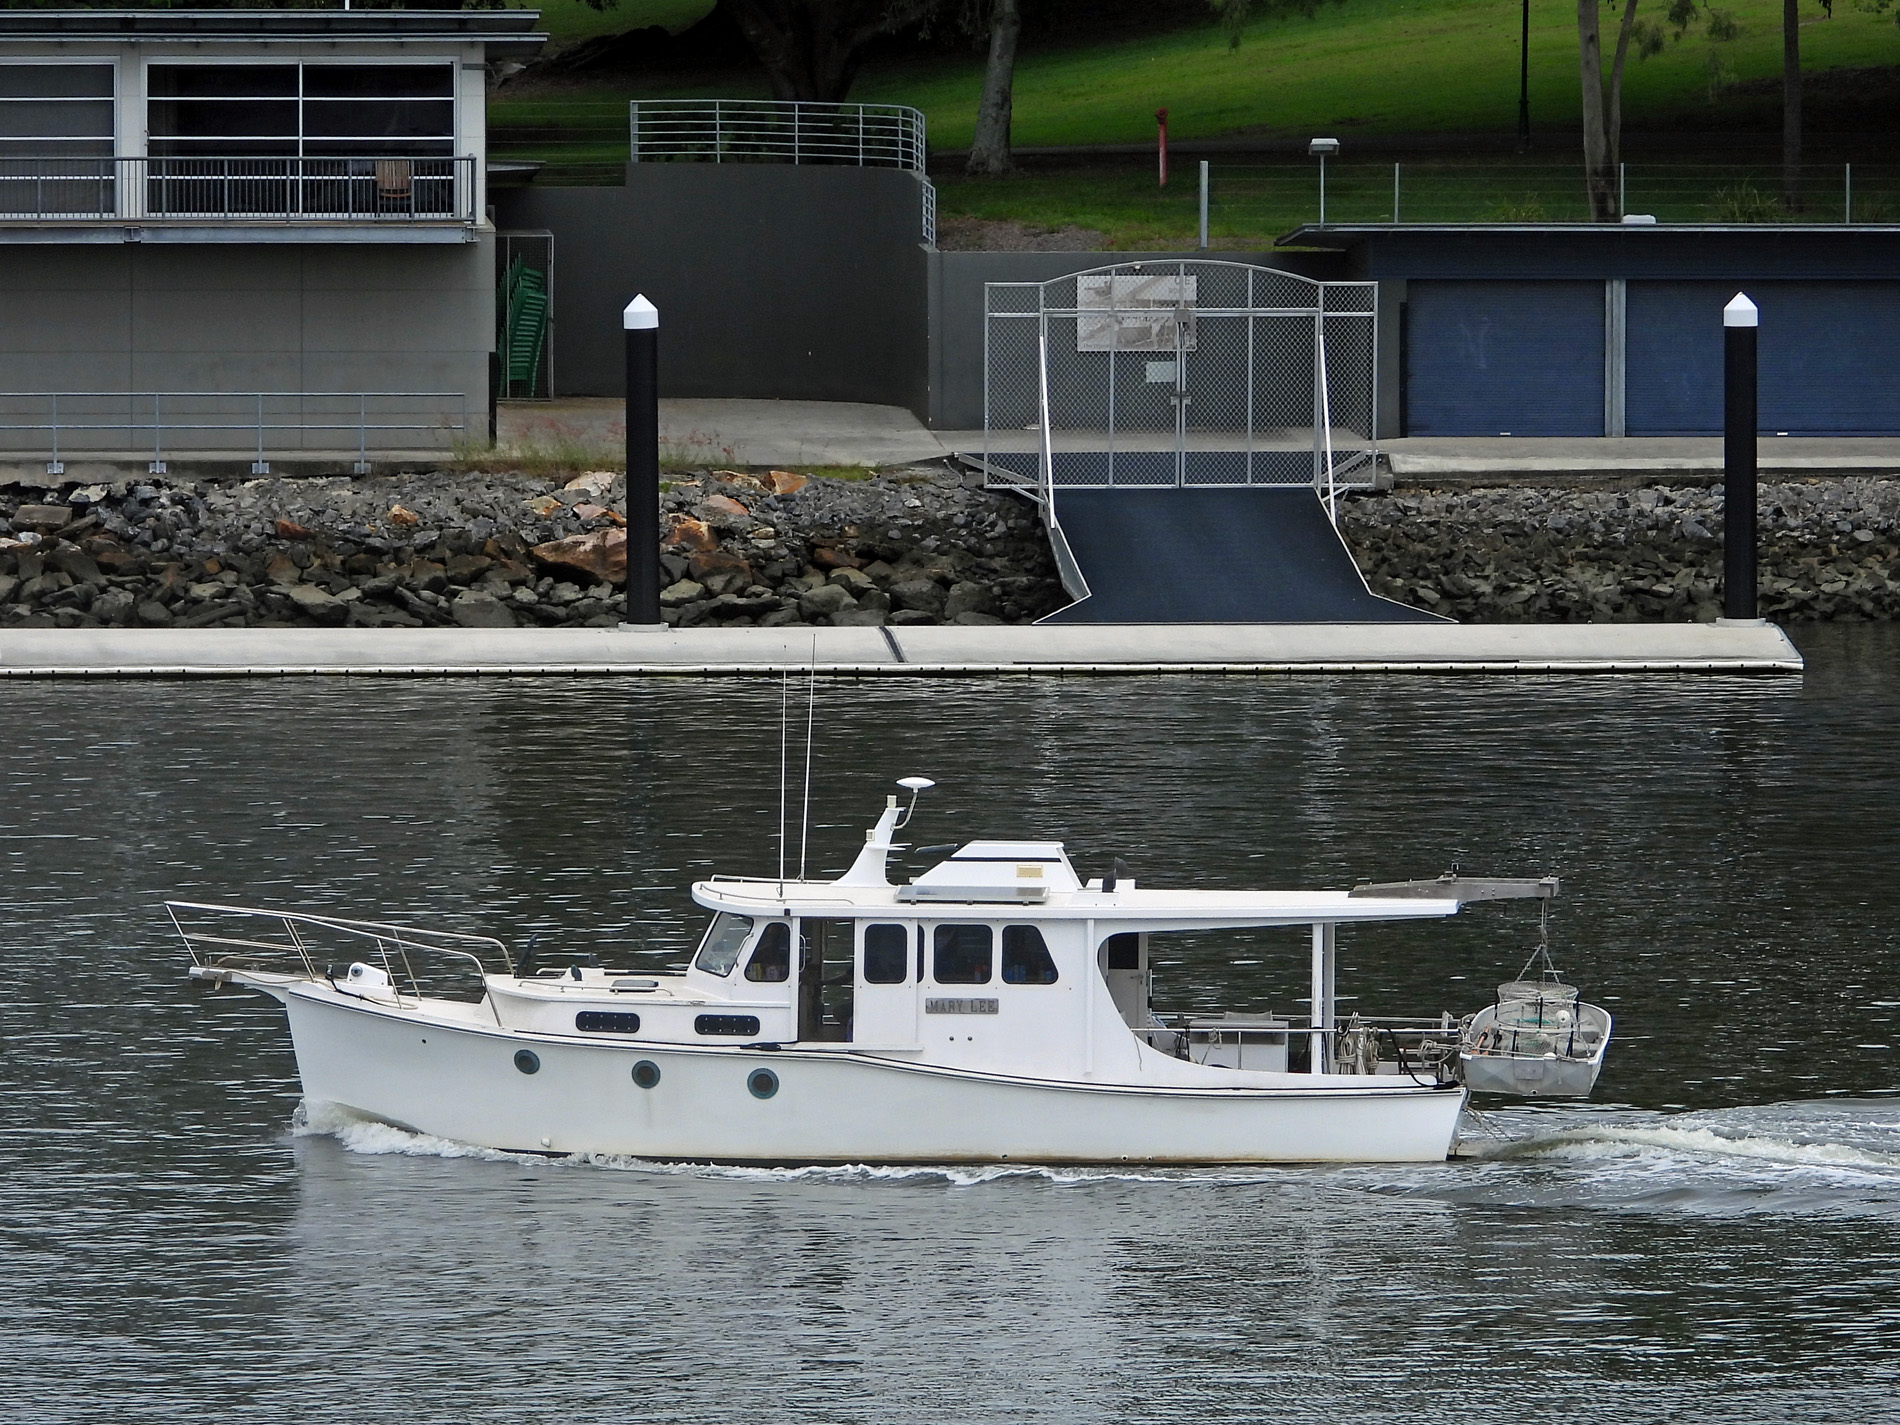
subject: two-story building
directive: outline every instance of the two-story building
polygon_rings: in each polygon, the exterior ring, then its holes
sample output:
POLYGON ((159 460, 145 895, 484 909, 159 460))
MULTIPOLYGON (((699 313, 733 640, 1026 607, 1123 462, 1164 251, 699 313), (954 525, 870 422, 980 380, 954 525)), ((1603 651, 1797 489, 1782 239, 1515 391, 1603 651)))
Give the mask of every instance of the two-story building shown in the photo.
POLYGON ((535 12, 340 10, 29 10, 0 12, 0 446, 21 453, 43 446, 50 397, 62 404, 67 449, 103 448, 244 449, 255 416, 273 449, 353 449, 365 421, 371 449, 438 447, 460 430, 473 440, 486 435, 495 334, 496 252, 485 181, 485 94, 489 65, 538 50, 535 12))

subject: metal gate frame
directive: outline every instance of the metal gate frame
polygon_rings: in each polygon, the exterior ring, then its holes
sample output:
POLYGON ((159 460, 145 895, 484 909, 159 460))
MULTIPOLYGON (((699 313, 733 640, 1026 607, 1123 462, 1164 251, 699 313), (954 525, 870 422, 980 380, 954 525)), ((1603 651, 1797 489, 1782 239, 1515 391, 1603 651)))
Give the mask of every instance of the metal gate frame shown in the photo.
POLYGON ((1229 261, 1185 259, 1102 266, 1043 282, 985 283, 983 462, 990 485, 1023 490, 1050 505, 1056 488, 1312 484, 1334 518, 1340 490, 1372 485, 1377 449, 1376 282, 1326 282, 1271 268, 1229 261), (1147 391, 1154 386, 1169 387, 1162 402, 1147 391))

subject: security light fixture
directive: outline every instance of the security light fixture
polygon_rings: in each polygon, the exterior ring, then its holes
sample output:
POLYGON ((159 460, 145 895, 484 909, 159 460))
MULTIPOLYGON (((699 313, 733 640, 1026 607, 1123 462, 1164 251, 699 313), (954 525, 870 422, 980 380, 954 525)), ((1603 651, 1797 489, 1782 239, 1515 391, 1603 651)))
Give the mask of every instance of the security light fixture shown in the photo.
POLYGON ((1335 138, 1314 138, 1310 140, 1308 150, 1309 156, 1324 157, 1337 154, 1340 148, 1340 141, 1335 138))

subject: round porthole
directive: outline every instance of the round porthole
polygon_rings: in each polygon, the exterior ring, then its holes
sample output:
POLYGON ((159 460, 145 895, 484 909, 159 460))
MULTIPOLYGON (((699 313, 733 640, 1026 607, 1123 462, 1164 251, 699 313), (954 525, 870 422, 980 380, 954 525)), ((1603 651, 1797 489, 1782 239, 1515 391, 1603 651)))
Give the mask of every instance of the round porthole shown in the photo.
POLYGON ((653 1061, 642 1059, 632 1067, 632 1079, 635 1084, 644 1089, 653 1089, 661 1080, 661 1070, 653 1061))
POLYGON ((779 1087, 779 1077, 770 1069, 762 1068, 753 1071, 747 1078, 748 1089, 755 1098, 767 1099, 775 1095, 779 1087))
POLYGON ((523 1049, 516 1052, 513 1060, 516 1068, 523 1074, 532 1075, 538 1072, 541 1066, 538 1055, 529 1050, 523 1049))

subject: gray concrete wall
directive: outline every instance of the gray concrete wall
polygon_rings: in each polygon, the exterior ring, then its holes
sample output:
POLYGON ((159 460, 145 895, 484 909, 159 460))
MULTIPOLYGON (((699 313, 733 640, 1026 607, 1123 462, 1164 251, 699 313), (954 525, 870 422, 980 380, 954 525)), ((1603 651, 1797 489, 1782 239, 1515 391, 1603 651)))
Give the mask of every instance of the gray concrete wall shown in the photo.
MULTIPOLYGON (((8 247, 0 267, 0 392, 451 392, 465 397, 474 433, 485 433, 495 282, 492 234, 455 245, 183 244, 36 245, 8 247)), ((461 403, 383 403, 383 419, 439 425, 445 411, 459 416, 461 403)), ((355 433, 269 438, 278 448, 334 449, 355 444, 355 433)), ((412 450, 450 438, 439 430, 389 433, 383 448, 412 450)), ((180 434, 174 449, 218 449, 240 438, 180 434)), ((38 403, 10 398, 0 402, 0 422, 16 423, 38 403)), ((149 438, 103 433, 90 442, 95 448, 137 446, 149 438)), ((6 437, 11 448, 33 445, 38 438, 6 437)))
POLYGON ((934 428, 975 430, 983 425, 984 285, 991 282, 1040 282, 1115 263, 1200 259, 1238 261, 1319 278, 1344 277, 1343 258, 1331 253, 1177 252, 934 252, 930 259, 929 313, 930 329, 930 398, 926 419, 934 428))
POLYGON ((830 400, 926 407, 926 258, 921 241, 922 192, 917 178, 899 170, 757 164, 662 163, 629 165, 624 188, 525 188, 494 193, 499 226, 554 232, 554 387, 556 395, 619 395, 624 387, 621 308, 639 291, 661 309, 661 392, 665 396, 830 400))

